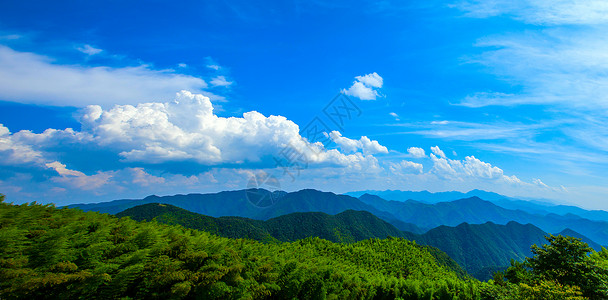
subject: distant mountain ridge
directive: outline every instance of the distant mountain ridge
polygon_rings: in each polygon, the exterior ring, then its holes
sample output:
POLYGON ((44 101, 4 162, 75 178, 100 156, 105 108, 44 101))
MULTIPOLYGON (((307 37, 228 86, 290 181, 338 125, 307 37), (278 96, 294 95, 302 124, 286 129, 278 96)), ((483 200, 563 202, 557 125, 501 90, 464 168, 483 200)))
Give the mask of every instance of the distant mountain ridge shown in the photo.
POLYGON ((269 206, 261 207, 253 203, 259 203, 259 199, 268 199, 274 193, 263 189, 246 189, 248 190, 229 191, 206 194, 196 194, 165 196, 149 196, 143 199, 120 200, 101 203, 85 204, 75 204, 67 207, 81 209, 85 211, 96 211, 104 213, 116 214, 129 208, 144 204, 155 203, 162 203, 169 204, 197 213, 214 217, 235 216, 261 220, 265 220, 296 212, 322 212, 330 215, 334 215, 347 210, 367 211, 392 224, 400 230, 405 230, 420 233, 424 232, 414 224, 408 224, 398 219, 389 212, 379 210, 353 197, 309 189, 288 193, 282 192, 281 196, 278 201, 269 206))
POLYGON ((493 203, 503 208, 515 210, 523 210, 529 213, 546 215, 551 213, 561 215, 573 214, 590 220, 601 221, 608 221, 608 211, 600 210, 586 210, 579 207, 552 203, 550 200, 524 200, 506 196, 491 192, 476 189, 465 193, 453 191, 449 192, 440 192, 434 193, 426 191, 415 192, 411 191, 388 190, 382 191, 370 190, 345 193, 345 195, 353 196, 358 198, 365 194, 375 195, 390 201, 399 201, 404 202, 408 200, 413 200, 428 204, 435 204, 441 202, 448 202, 465 198, 478 197, 482 199, 493 203))
POLYGON ((589 220, 573 214, 562 215, 550 214, 545 215, 529 213, 523 210, 506 209, 491 202, 474 197, 456 200, 449 202, 442 202, 431 204, 410 200, 404 202, 398 201, 387 201, 375 195, 365 194, 358 198, 363 202, 380 210, 388 212, 403 222, 414 224, 426 230, 443 225, 456 226, 462 223, 477 224, 482 224, 486 222, 492 222, 498 224, 506 224, 512 221, 522 224, 532 224, 547 232, 556 233, 569 228, 603 245, 608 245, 608 222, 589 220))

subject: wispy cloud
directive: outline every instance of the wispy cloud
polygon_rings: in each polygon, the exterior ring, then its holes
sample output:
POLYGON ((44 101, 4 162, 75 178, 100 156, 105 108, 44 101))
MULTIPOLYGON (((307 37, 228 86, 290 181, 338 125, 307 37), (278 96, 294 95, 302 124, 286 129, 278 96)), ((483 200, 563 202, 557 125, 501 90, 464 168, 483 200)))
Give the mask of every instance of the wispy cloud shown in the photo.
POLYGON ((97 48, 96 48, 88 44, 83 45, 85 46, 77 47, 77 50, 90 56, 98 54, 102 52, 104 50, 97 48))
POLYGON ((554 1, 540 0, 464 0, 456 3, 453 6, 465 12, 468 17, 485 18, 506 15, 530 24, 543 24, 548 25, 571 24, 602 24, 608 22, 608 2, 601 0, 558 0, 554 1))
POLYGON ((210 83, 211 85, 216 86, 220 86, 225 87, 229 86, 234 82, 226 80, 225 76, 217 76, 211 80, 210 83))
POLYGON ((103 105, 137 103, 147 101, 171 99, 177 91, 184 89, 200 92, 208 86, 205 81, 196 77, 177 73, 171 70, 157 70, 145 65, 133 67, 93 67, 56 64, 52 58, 34 53, 16 51, 8 47, 0 45, 0 98, 10 101, 51 105, 84 107, 89 104, 99 104, 103 105))

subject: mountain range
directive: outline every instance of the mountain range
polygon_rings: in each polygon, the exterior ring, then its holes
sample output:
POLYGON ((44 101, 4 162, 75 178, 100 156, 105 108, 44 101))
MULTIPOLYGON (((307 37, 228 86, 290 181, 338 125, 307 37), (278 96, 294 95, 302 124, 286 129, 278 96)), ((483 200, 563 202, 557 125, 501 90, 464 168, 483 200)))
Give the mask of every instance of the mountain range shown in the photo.
POLYGON ((93 204, 77 204, 69 207, 77 207, 86 211, 90 210, 114 214, 134 206, 150 203, 162 203, 174 205, 190 211, 214 217, 235 216, 261 220, 265 220, 296 212, 321 212, 332 215, 348 210, 367 211, 395 226, 400 230, 419 234, 441 225, 456 226, 462 223, 479 224, 490 222, 503 225, 513 221, 523 224, 532 224, 549 233, 558 233, 566 229, 571 229, 602 245, 608 245, 608 222, 587 219, 571 213, 563 215, 552 213, 533 213, 520 209, 508 209, 477 197, 473 197, 432 204, 411 200, 404 201, 389 201, 375 195, 363 194, 359 198, 309 189, 289 193, 281 192, 272 192, 261 189, 249 189, 208 194, 193 194, 158 197, 151 196, 138 200, 122 200, 93 204), (259 206, 260 199, 272 199, 276 200, 269 206, 259 206))
MULTIPOLYGON (((431 246, 430 251, 440 262, 456 271, 458 265, 477 278, 483 280, 489 279, 493 273, 485 271, 488 268, 505 267, 509 265, 511 258, 520 261, 531 255, 530 247, 533 243, 539 245, 547 243, 544 237, 548 234, 532 224, 523 225, 515 222, 510 222, 504 226, 489 222, 475 225, 463 223, 455 227, 440 226, 422 234, 416 234, 400 230, 368 212, 348 210, 335 215, 315 212, 301 213, 292 213, 263 221, 240 217, 224 217, 216 218, 195 213, 168 204, 150 203, 130 208, 115 215, 119 217, 130 216, 133 220, 145 221, 155 220, 162 223, 177 224, 190 228, 206 231, 223 237, 236 238, 247 238, 265 242, 273 242, 280 241, 289 242, 311 237, 318 237, 334 242, 355 242, 371 238, 403 237, 423 245, 431 246)), ((562 234, 581 238, 593 248, 599 250, 600 246, 577 232, 570 230, 561 233, 562 234)))

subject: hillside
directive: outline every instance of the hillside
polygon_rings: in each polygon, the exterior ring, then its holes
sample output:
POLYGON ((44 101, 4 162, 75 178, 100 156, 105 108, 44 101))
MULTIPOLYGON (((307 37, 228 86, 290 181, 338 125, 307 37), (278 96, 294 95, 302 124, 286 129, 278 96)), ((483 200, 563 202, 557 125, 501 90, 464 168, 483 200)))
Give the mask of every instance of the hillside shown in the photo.
POLYGON ((159 222, 169 224, 178 224, 190 228, 202 230, 225 237, 234 238, 248 238, 266 242, 274 240, 285 241, 294 241, 309 237, 317 237, 336 242, 354 242, 372 238, 400 237, 404 234, 392 225, 378 218, 369 212, 348 210, 335 215, 315 212, 299 213, 294 213, 281 216, 264 221, 237 217, 224 217, 216 218, 192 212, 167 204, 154 203, 137 206, 116 214, 117 217, 128 216, 135 220, 151 220, 155 218, 159 222))
MULTIPOLYGON (((445 252, 470 274, 479 274, 484 268, 495 267, 508 267, 512 258, 520 262, 532 255, 530 248, 532 244, 540 245, 548 243, 545 238, 548 234, 532 224, 523 225, 515 222, 510 222, 505 225, 500 225, 488 222, 484 224, 471 224, 463 223, 455 227, 443 226, 436 227, 421 235, 411 234, 406 234, 407 238, 415 241, 420 244, 429 245, 436 247, 445 252)), ((600 246, 578 233, 568 229, 558 234, 580 238, 596 250, 602 250, 600 246)), ((487 281, 488 277, 477 278, 487 281)), ((492 274, 486 272, 485 277, 492 274)))
POLYGON ((205 232, 151 222, 141 222, 109 215, 70 209, 57 209, 50 205, 11 205, 2 202, 0 197, 0 286, 0 298, 7 299, 112 299, 116 298, 203 299, 261 299, 380 298, 384 299, 405 298, 429 298, 432 294, 448 298, 461 297, 478 300, 482 286, 493 289, 500 288, 470 280, 464 280, 452 271, 440 265, 426 248, 400 238, 380 240, 372 239, 350 244, 338 244, 316 238, 310 238, 291 243, 264 244, 253 241, 220 237, 205 232))

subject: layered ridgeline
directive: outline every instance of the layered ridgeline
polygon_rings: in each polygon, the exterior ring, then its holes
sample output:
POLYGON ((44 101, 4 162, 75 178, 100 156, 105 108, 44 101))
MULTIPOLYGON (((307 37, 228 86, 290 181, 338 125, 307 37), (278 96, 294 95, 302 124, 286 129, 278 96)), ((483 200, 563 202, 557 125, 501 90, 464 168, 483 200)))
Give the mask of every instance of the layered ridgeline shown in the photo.
POLYGON ((272 192, 262 189, 246 189, 248 190, 228 191, 216 193, 179 195, 158 197, 152 196, 137 200, 119 200, 101 203, 87 204, 75 204, 68 207, 73 208, 79 208, 85 211, 95 211, 105 213, 115 214, 129 208, 144 204, 157 203, 170 204, 197 213, 213 217, 234 216, 261 220, 265 220, 296 212, 321 212, 332 215, 348 210, 367 211, 392 224, 399 229, 419 233, 423 232, 417 226, 400 221, 389 212, 379 210, 353 197, 309 189, 288 193, 278 191, 272 192))
MULTIPOLYGON (((433 246, 445 252, 470 274, 481 280, 491 279, 494 271, 504 269, 509 266, 511 260, 522 261, 527 257, 531 257, 532 253, 530 249, 531 245, 541 245, 547 243, 545 238, 548 234, 532 224, 523 225, 512 221, 505 225, 498 225, 490 222, 483 224, 472 224, 463 223, 455 227, 443 226, 436 227, 421 235, 405 233, 407 238, 421 244, 433 246)), ((601 250, 601 246, 578 233, 569 229, 558 234, 584 239, 595 251, 601 250)))
POLYGON ((377 298, 384 299, 407 298, 447 298, 480 299, 485 290, 493 293, 502 287, 461 278, 451 270, 441 265, 426 248, 401 238, 373 239, 347 244, 339 244, 316 238, 310 238, 290 243, 261 243, 251 240, 226 238, 176 225, 167 225, 154 222, 138 222, 131 219, 73 209, 57 209, 50 205, 9 205, 0 199, 0 299, 112 299, 116 298, 173 299, 310 299, 377 298))
POLYGON ((309 189, 291 193, 279 192, 271 192, 261 189, 252 189, 208 194, 193 194, 158 197, 152 196, 137 200, 122 200, 93 204, 80 204, 69 206, 98 212, 117 213, 131 207, 148 203, 166 203, 198 213, 214 217, 235 216, 264 220, 295 212, 322 212, 332 215, 348 210, 367 211, 390 223, 399 229, 419 233, 441 225, 456 226, 462 223, 479 224, 490 222, 503 225, 513 221, 523 224, 531 223, 546 232, 557 233, 569 228, 603 245, 608 245, 608 222, 589 220, 573 214, 560 215, 552 213, 546 214, 534 213, 519 209, 507 209, 488 201, 475 197, 431 204, 411 200, 405 201, 388 201, 377 196, 365 194, 357 198, 309 189), (272 199, 272 203, 264 203, 264 199, 272 199))
MULTIPOLYGON (((293 241, 309 237, 318 237, 335 242, 352 242, 372 238, 403 237, 415 241, 419 244, 433 246, 443 251, 433 252, 438 260, 460 273, 459 269, 450 259, 445 257, 446 253, 476 278, 483 280, 491 278, 493 271, 505 269, 512 259, 519 261, 531 256, 530 246, 534 244, 540 245, 546 243, 545 237, 549 234, 530 224, 524 225, 513 222, 503 225, 488 223, 476 225, 462 224, 456 227, 440 226, 421 235, 400 231, 390 224, 365 211, 347 211, 334 215, 322 213, 294 213, 263 221, 237 217, 225 217, 215 218, 195 213, 166 204, 146 204, 130 208, 116 215, 120 217, 128 216, 136 220, 155 220, 162 223, 182 225, 186 227, 210 232, 221 236, 233 238, 249 238, 266 242, 275 240, 284 241, 293 241)), ((601 247, 573 230, 567 230, 559 234, 581 238, 596 250, 600 251, 601 247)))
POLYGON ((551 200, 541 199, 533 199, 523 200, 477 189, 465 193, 452 191, 450 192, 439 192, 433 193, 426 191, 421 191, 417 192, 409 191, 390 190, 382 191, 366 191, 350 192, 345 194, 359 198, 359 197, 365 194, 375 195, 387 200, 404 202, 408 200, 413 200, 429 204, 433 204, 441 202, 449 202, 458 199, 462 199, 476 197, 489 201, 503 208, 515 210, 522 210, 529 213, 545 215, 550 214, 564 215, 573 214, 590 220, 601 221, 608 221, 608 212, 601 210, 587 210, 574 206, 562 205, 554 204, 551 200))
POLYGON ((573 214, 560 215, 551 213, 545 215, 530 213, 520 209, 516 210, 504 208, 493 203, 476 197, 461 199, 448 202, 441 202, 433 204, 424 203, 412 200, 403 201, 387 201, 375 195, 365 194, 357 198, 362 202, 382 211, 388 212, 401 221, 414 224, 424 229, 429 229, 444 225, 449 226, 456 226, 462 223, 479 224, 490 222, 497 224, 506 224, 512 221, 522 224, 532 224, 546 232, 557 233, 567 229, 573 230, 602 245, 608 245, 608 222, 589 220, 573 214))

